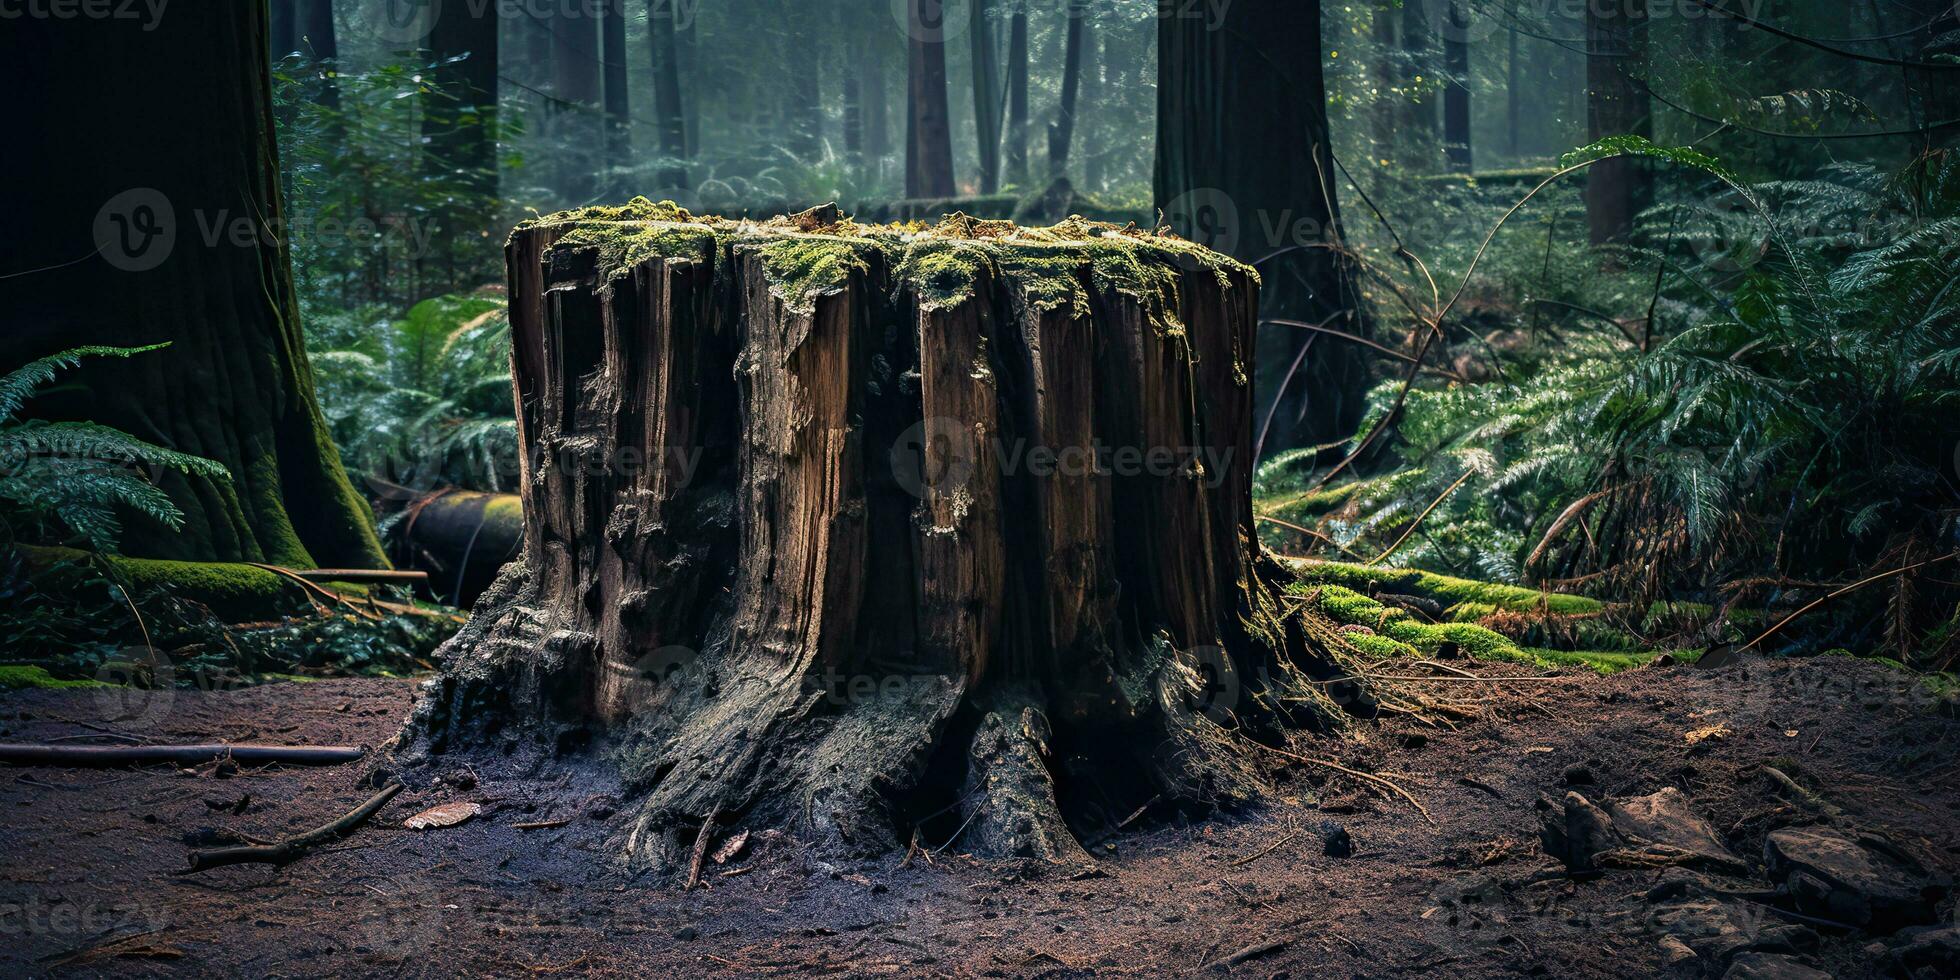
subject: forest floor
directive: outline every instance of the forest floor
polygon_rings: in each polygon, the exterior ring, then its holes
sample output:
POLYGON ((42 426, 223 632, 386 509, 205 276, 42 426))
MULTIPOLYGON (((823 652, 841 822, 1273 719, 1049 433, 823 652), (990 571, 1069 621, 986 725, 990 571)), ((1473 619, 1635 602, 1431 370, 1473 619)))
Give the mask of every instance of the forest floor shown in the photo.
MULTIPOLYGON (((1575 669, 1548 681, 1428 683, 1476 709, 1455 721, 1399 715, 1359 723, 1345 739, 1297 737, 1295 751, 1390 779, 1423 804, 1434 823, 1394 792, 1326 767, 1273 758, 1280 797, 1254 811, 1192 822, 1147 812, 1124 832, 1095 846, 1096 871, 978 863, 955 852, 833 865, 758 827, 741 854, 706 868, 704 888, 688 891, 626 874, 614 860, 615 789, 601 779, 485 772, 401 794, 353 836, 286 867, 236 866, 184 877, 188 836, 213 827, 273 838, 326 823, 370 795, 355 785, 358 767, 223 771, 14 769, 0 778, 0 971, 8 975, 547 975, 1256 976, 1631 976, 1718 973, 1734 950, 1791 944, 1807 963, 1839 977, 1886 975, 1875 935, 1791 919, 1768 900, 1717 905, 1743 943, 1690 961, 1661 936, 1682 914, 1649 895, 1681 890, 1682 869, 1615 870, 1585 881, 1565 876, 1539 845, 1540 793, 1616 800, 1678 786, 1748 869, 1722 885, 1756 889, 1767 832, 1823 820, 1820 808, 1842 808, 1835 825, 1883 834, 1939 877, 1960 868, 1960 720, 1913 679, 1875 663, 1824 657, 1780 662, 1747 659, 1716 669, 1664 663, 1605 677, 1575 669), (443 830, 407 831, 402 820, 432 805, 467 800, 483 804, 482 816, 443 830), (1768 764, 1815 790, 1819 800, 1788 800, 1762 771, 1768 764), (1329 856, 1324 835, 1338 825, 1352 838, 1352 856, 1329 856)), ((414 692, 411 681, 339 680, 176 694, 152 738, 376 745, 396 732, 414 692)), ((41 690, 0 695, 0 739, 23 742, 92 734, 105 714, 102 692, 41 690)), ((1537 674, 1525 666, 1465 663, 1486 676, 1537 674)), ((1420 675, 1420 666, 1387 664, 1381 673, 1420 675)), ((1954 923, 1951 898, 1935 914, 1954 923)))

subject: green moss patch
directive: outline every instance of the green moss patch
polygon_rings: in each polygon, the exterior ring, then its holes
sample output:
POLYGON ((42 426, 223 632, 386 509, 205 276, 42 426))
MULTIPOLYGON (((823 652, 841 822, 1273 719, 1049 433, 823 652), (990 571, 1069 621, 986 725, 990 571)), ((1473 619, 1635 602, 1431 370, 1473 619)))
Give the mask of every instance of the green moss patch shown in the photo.
POLYGON ((1519 645, 1500 634, 1470 622, 1424 623, 1405 610, 1390 607, 1344 585, 1300 582, 1291 587, 1294 593, 1315 595, 1316 611, 1338 623, 1370 629, 1372 635, 1344 630, 1345 639, 1361 654, 1377 657, 1433 657, 1448 643, 1464 656, 1477 660, 1518 662, 1546 668, 1585 667, 1606 675, 1650 661, 1654 653, 1608 650, 1561 651, 1519 645))
POLYGON ((0 690, 45 689, 85 689, 112 686, 92 679, 58 679, 41 667, 18 665, 0 666, 0 690))
POLYGON ((1302 582, 1343 586, 1359 592, 1403 594, 1428 598, 1453 608, 1465 604, 1480 612, 1474 619, 1498 610, 1524 612, 1543 610, 1556 614, 1572 616, 1595 615, 1605 611, 1606 603, 1588 597, 1539 591, 1523 587, 1458 578, 1417 570, 1383 568, 1313 559, 1296 559, 1286 562, 1302 582))

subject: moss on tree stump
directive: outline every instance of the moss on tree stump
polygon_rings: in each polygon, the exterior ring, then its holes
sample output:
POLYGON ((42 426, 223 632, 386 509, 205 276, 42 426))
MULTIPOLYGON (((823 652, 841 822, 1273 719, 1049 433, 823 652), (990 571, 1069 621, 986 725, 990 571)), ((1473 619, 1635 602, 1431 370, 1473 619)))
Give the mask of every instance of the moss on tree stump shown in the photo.
POLYGON ((1332 631, 1288 607, 1254 535, 1250 494, 1251 362, 1259 283, 1252 269, 1170 235, 1073 219, 1039 230, 956 215, 938 226, 860 226, 828 208, 758 224, 699 217, 641 199, 623 207, 571 211, 521 225, 508 244, 525 545, 452 644, 398 746, 409 770, 439 754, 490 750, 512 740, 545 752, 597 742, 619 763, 636 798, 621 843, 635 863, 682 866, 700 824, 716 816, 857 850, 889 849, 913 835, 987 855, 1085 860, 1077 835, 1105 828, 1153 797, 1204 807, 1250 800, 1264 789, 1242 739, 1275 737, 1284 726, 1333 725, 1353 692, 1317 637, 1332 631))

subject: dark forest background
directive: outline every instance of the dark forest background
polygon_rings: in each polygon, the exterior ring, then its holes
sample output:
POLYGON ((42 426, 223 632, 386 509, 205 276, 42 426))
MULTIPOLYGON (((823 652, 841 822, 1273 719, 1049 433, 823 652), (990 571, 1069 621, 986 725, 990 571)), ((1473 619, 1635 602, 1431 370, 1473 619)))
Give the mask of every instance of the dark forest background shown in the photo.
MULTIPOLYGON (((1960 19, 1945 0, 482 0, 271 0, 264 47, 297 315, 327 430, 393 561, 412 566, 429 548, 399 539, 432 493, 510 493, 518 470, 510 391, 502 245, 515 223, 568 208, 648 198, 707 214, 761 219, 834 201, 861 221, 938 223, 948 212, 1045 224, 1072 216, 1175 231, 1254 265, 1264 278, 1255 424, 1260 520, 1279 552, 1604 596, 1636 612, 1622 625, 1644 640, 1713 645, 1772 609, 1857 586, 1803 641, 1949 670, 1960 656, 1953 576, 1960 439, 1960 166, 1948 151, 1960 126, 1960 19)), ((93 522, 58 476, 11 473, 6 486, 14 538, 207 560, 242 557, 221 543, 178 555, 164 533, 185 496, 90 484, 111 519, 93 522)), ((436 561, 457 603, 469 555, 436 561)), ((196 461, 155 456, 148 465, 195 480, 196 461)), ((453 533, 476 541, 484 518, 453 533)))

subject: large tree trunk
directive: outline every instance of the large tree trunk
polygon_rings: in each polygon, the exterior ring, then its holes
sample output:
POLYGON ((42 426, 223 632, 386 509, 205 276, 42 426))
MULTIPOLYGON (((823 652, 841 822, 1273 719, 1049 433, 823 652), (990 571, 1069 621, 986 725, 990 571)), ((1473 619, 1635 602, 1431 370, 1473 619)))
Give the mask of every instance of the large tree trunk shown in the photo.
MULTIPOLYGON (((1257 266, 1264 280, 1265 310, 1274 318, 1336 325, 1342 330, 1364 332, 1350 271, 1338 248, 1344 237, 1334 190, 1338 175, 1332 163, 1321 60, 1319 4, 1279 0, 1239 0, 1229 6, 1222 29, 1212 29, 1200 18, 1166 17, 1159 20, 1157 203, 1178 232, 1257 266)), ((1360 418, 1370 378, 1364 348, 1350 344, 1310 344, 1314 333, 1280 325, 1263 338, 1257 383, 1263 451, 1328 443, 1351 435, 1360 418), (1294 375, 1288 369, 1304 353, 1303 367, 1294 375)))
MULTIPOLYGON (((1644 74, 1647 29, 1646 0, 1614 0, 1587 5, 1587 81, 1589 136, 1593 140, 1620 135, 1651 136, 1649 97, 1640 76, 1644 74)), ((1629 156, 1600 161, 1588 170, 1584 195, 1592 244, 1624 242, 1630 234, 1635 216, 1649 198, 1650 169, 1641 161, 1629 156)))
MULTIPOLYGON (((306 51, 314 61, 325 63, 337 71, 339 55, 333 0, 299 0, 297 25, 301 50, 306 51)), ((322 79, 319 99, 322 104, 337 109, 340 105, 340 96, 335 76, 330 70, 322 79)))
POLYGON ((292 566, 387 567, 365 503, 351 487, 315 403, 291 280, 272 119, 266 8, 263 4, 196 4, 175 8, 155 22, 23 19, 7 25, 11 50, 0 66, 5 91, 39 94, 18 100, 18 132, 62 137, 24 139, 9 152, 12 178, 25 192, 11 201, 0 251, 0 304, 9 325, 0 335, 0 371, 78 344, 171 344, 164 350, 126 361, 91 361, 67 376, 76 383, 34 399, 28 410, 45 418, 97 420, 178 450, 217 459, 233 474, 226 484, 168 473, 160 483, 188 519, 178 533, 147 522, 132 523, 122 542, 128 554, 194 560, 252 560, 292 566))
POLYGON ((1444 140, 1446 160, 1452 173, 1470 173, 1473 167, 1471 124, 1470 58, 1468 40, 1471 15, 1463 0, 1449 0, 1446 8, 1445 53, 1447 80, 1444 101, 1444 140))
POLYGON ((907 167, 906 192, 907 198, 948 198, 956 195, 952 155, 944 40, 946 30, 943 0, 908 0, 910 13, 909 25, 907 167))
POLYGON ((640 201, 626 208, 549 218, 520 228, 509 244, 515 376, 524 458, 524 549, 446 651, 446 669, 418 706, 396 755, 410 771, 457 751, 499 752, 512 738, 540 753, 599 739, 640 796, 622 840, 635 860, 671 867, 706 819, 788 829, 856 849, 889 849, 918 829, 928 842, 991 855, 1084 860, 1063 810, 1085 827, 1104 827, 1156 796, 1201 807, 1251 798, 1262 786, 1227 727, 1270 736, 1278 723, 1333 723, 1341 676, 1319 646, 1329 634, 1282 603, 1251 523, 1249 368, 1259 293, 1251 269, 1174 239, 1077 222, 1038 232, 956 218, 928 235, 838 224, 834 208, 755 226, 698 218, 640 201))

